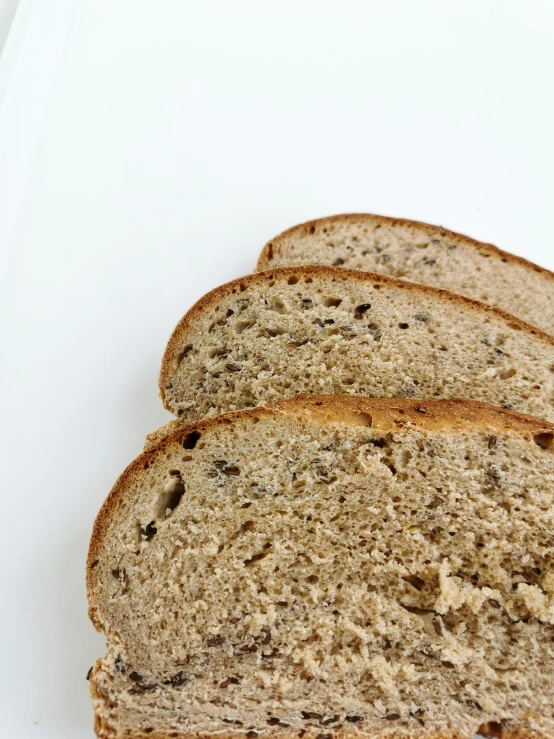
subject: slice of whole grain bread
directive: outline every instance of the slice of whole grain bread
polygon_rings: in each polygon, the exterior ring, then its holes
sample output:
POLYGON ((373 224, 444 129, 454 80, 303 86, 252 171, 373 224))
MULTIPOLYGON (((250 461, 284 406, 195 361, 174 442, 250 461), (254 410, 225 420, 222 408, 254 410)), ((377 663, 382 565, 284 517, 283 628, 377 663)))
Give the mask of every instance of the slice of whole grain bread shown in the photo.
POLYGON ((483 243, 440 227, 419 222, 368 214, 344 214, 320 219, 298 225, 278 235, 266 244, 259 258, 257 270, 304 264, 332 265, 380 273, 446 289, 501 308, 554 335, 554 274, 526 260, 503 251, 490 244, 483 243))
POLYGON ((348 738, 470 739, 474 733, 507 737, 554 737, 553 703, 554 685, 554 425, 467 401, 424 401, 305 396, 263 408, 225 415, 178 428, 131 464, 115 484, 95 523, 87 565, 90 616, 108 637, 109 653, 90 675, 98 736, 104 739, 188 739, 198 737, 339 739, 348 738))
POLYGON ((271 402, 303 392, 388 397, 469 397, 554 421, 554 338, 499 310, 441 290, 368 273, 331 267, 300 266, 256 273, 222 286, 203 297, 180 321, 168 343, 160 373, 160 390, 165 406, 184 421, 271 402))

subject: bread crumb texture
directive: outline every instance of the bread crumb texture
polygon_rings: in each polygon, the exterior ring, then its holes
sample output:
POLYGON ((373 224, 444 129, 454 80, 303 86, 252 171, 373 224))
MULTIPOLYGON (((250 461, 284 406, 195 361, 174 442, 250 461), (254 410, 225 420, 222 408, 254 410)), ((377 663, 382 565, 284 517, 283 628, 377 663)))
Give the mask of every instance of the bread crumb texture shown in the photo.
POLYGON ((253 407, 301 393, 361 395, 373 397, 436 398, 466 397, 554 421, 554 338, 502 312, 446 292, 367 273, 323 267, 298 267, 258 273, 215 289, 192 308, 175 329, 167 347, 160 376, 160 389, 166 407, 185 422, 227 411, 253 407))
POLYGON ((554 665, 554 426, 515 414, 463 401, 370 400, 345 396, 337 398, 304 397, 181 427, 138 458, 119 479, 96 521, 87 567, 91 618, 108 635, 109 651, 90 676, 98 736, 107 738, 215 736, 332 739, 344 737, 472 737, 477 731, 488 736, 554 737, 553 705, 554 665))
POLYGON ((368 214, 346 214, 319 219, 298 225, 282 233, 266 244, 258 262, 258 270, 306 264, 330 265, 379 273, 441 288, 499 307, 554 335, 554 274, 525 260, 460 234, 429 224, 368 214))

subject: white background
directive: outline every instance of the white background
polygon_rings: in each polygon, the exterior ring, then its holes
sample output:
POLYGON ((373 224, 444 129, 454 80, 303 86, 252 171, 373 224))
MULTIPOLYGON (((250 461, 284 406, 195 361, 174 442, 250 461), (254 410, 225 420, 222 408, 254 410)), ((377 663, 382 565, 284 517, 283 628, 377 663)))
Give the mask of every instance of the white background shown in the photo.
POLYGON ((432 221, 511 250, 553 269, 554 4, 548 0, 390 0, 357 2, 129 0, 21 0, 0 64, 0 407, 1 431, 0 736, 8 738, 90 739, 92 719, 85 674, 105 646, 87 620, 83 566, 94 516, 121 469, 140 451, 144 435, 167 420, 157 394, 157 369, 167 338, 182 313, 208 289, 251 270, 263 243, 282 229, 308 218, 344 211, 368 211, 432 221))

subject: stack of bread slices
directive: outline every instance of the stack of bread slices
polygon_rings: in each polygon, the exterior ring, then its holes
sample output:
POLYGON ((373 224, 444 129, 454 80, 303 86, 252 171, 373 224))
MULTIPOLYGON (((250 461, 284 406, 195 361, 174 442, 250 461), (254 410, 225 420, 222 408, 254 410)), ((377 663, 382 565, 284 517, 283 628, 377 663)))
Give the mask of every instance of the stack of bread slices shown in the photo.
POLYGON ((231 739, 469 738, 478 733, 488 737, 554 738, 554 275, 522 259, 435 226, 369 215, 344 215, 311 222, 286 231, 263 247, 257 272, 217 288, 192 307, 175 328, 162 361, 159 392, 176 420, 149 437, 144 452, 124 471, 107 498, 94 525, 86 567, 91 621, 107 636, 108 652, 89 673, 97 736, 103 739, 195 739, 218 736, 231 739))

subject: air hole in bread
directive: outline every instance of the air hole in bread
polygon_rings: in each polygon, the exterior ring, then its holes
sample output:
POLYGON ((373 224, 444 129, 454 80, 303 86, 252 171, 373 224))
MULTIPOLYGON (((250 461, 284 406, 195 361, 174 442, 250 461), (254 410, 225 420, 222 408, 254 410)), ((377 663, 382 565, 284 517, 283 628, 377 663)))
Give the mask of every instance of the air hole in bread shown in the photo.
POLYGON ((356 417, 358 425, 365 426, 369 428, 372 427, 373 421, 372 415, 366 412, 358 413, 356 417))
POLYGON ((143 527, 139 525, 139 531, 138 529, 139 536, 139 540, 150 542, 157 533, 157 529, 154 525, 154 521, 152 521, 143 527))
POLYGON ((424 589, 425 585, 425 580, 416 575, 411 575, 401 578, 415 589, 420 592, 424 589))
POLYGON ((263 547, 263 551, 260 552, 247 559, 244 560, 244 566, 249 567, 259 561, 265 558, 270 552, 271 545, 268 541, 263 547))
POLYGON ((508 368, 510 369, 505 369, 498 372, 497 376, 501 379, 508 379, 516 375, 518 371, 514 368, 508 368))
POLYGON ((289 285, 294 285, 298 283, 298 277, 293 275, 288 278, 287 283, 289 285))
POLYGON ((248 320, 237 321, 234 327, 236 334, 242 334, 246 330, 250 328, 255 325, 256 321, 252 319, 248 320))
POLYGON ((552 445, 554 441, 554 434, 547 432, 536 434, 533 438, 534 442, 540 447, 544 449, 551 449, 552 445))
POLYGON ((325 299, 322 302, 325 307, 337 307, 342 303, 342 299, 330 297, 325 299))
POLYGON ((172 480, 168 490, 165 491, 159 495, 154 506, 154 518, 157 520, 163 520, 171 515, 171 514, 179 504, 185 491, 185 485, 178 477, 176 480, 172 480))
POLYGON ((191 352, 193 348, 193 344, 190 344, 184 347, 184 348, 179 354, 177 358, 177 364, 180 364, 185 357, 191 352))
POLYGON ((186 436, 183 440, 182 444, 183 448, 188 449, 194 449, 197 443, 201 436, 200 432, 194 431, 186 436))

